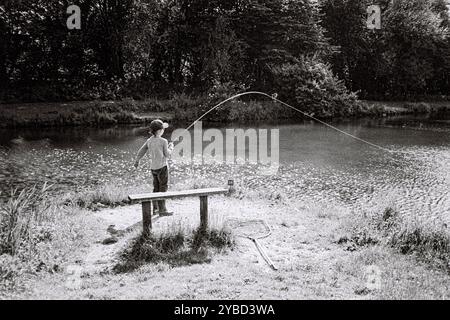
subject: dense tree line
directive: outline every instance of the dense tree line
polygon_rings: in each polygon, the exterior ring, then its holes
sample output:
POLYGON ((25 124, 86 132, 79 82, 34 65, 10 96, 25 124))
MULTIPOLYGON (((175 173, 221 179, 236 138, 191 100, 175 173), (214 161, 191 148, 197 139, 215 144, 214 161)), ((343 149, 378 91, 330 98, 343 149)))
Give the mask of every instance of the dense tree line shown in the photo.
POLYGON ((247 89, 276 92, 284 99, 325 111, 350 105, 356 99, 352 92, 360 92, 361 97, 449 94, 450 46, 448 31, 449 21, 445 0, 380 0, 383 11, 383 29, 374 31, 366 29, 367 6, 372 1, 360 0, 79 0, 41 0, 27 1, 3 0, 0 9, 0 80, 1 101, 108 99, 130 97, 138 99, 150 96, 169 97, 175 93, 206 95, 218 92, 233 92, 247 89), (81 30, 68 30, 66 23, 68 17, 67 6, 77 4, 81 10, 81 30))
POLYGON ((322 24, 331 44, 339 46, 339 52, 332 57, 333 71, 344 81, 349 89, 355 91, 360 91, 360 96, 381 99, 388 97, 398 98, 419 97, 426 95, 450 95, 450 58, 449 15, 450 1, 442 0, 382 0, 376 1, 382 8, 381 30, 371 30, 367 29, 363 20, 367 17, 366 8, 374 2, 370 0, 323 0, 321 9, 323 14, 322 24))

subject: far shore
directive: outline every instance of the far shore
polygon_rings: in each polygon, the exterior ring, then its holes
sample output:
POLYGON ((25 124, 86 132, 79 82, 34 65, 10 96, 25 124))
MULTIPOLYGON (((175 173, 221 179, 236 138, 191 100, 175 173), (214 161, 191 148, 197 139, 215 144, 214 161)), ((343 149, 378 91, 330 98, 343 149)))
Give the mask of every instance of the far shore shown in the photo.
MULTIPOLYGON (((81 101, 57 103, 53 102, 0 104, 2 111, 0 118, 0 128, 31 127, 97 126, 120 124, 144 124, 156 118, 168 121, 192 121, 210 107, 197 104, 194 99, 182 104, 168 100, 148 99, 150 100, 96 101, 81 101)), ((345 112, 345 116, 328 117, 327 120, 368 117, 377 118, 413 114, 425 114, 443 112, 450 112, 450 101, 432 102, 407 102, 365 101, 361 100, 357 102, 357 107, 345 112)), ((272 111, 273 102, 252 101, 254 105, 261 104, 263 111, 254 116, 253 110, 246 112, 245 104, 239 109, 245 116, 237 117, 238 121, 251 122, 260 121, 265 119, 284 120, 288 119, 289 115, 272 111)), ((231 119, 225 112, 214 116, 214 121, 227 122, 235 122, 237 119, 231 119)))

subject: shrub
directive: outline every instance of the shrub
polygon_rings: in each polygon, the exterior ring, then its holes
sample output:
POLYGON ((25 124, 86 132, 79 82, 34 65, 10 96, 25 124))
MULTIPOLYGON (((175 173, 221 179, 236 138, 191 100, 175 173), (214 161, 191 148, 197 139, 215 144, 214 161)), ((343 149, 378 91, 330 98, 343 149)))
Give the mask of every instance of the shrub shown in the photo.
POLYGON ((287 63, 279 67, 274 68, 275 87, 281 99, 291 103, 305 112, 312 113, 319 117, 325 117, 344 116, 351 113, 351 111, 356 105, 356 95, 348 92, 343 82, 333 75, 330 66, 313 57, 304 57, 295 63, 287 63))
POLYGON ((251 101, 245 102, 241 101, 237 101, 232 103, 228 110, 227 120, 230 121, 248 122, 261 121, 273 121, 281 119, 286 119, 290 113, 288 109, 280 104, 270 101, 265 102, 263 101, 251 101))

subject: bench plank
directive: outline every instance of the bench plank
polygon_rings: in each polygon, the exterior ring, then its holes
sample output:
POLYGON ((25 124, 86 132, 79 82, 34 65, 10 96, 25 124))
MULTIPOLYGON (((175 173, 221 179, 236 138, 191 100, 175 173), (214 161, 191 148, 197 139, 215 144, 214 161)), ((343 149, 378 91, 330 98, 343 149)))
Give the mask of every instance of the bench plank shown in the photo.
POLYGON ((150 193, 130 195, 129 198, 132 201, 141 201, 160 200, 164 199, 184 197, 195 196, 205 196, 217 194, 224 194, 229 192, 229 188, 206 188, 202 189, 197 189, 177 191, 161 192, 150 193))

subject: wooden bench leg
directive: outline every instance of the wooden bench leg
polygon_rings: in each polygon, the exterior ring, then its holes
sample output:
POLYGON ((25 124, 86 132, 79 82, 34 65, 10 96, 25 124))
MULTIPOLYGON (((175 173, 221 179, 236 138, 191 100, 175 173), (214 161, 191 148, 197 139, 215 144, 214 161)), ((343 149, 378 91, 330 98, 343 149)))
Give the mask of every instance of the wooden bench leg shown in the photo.
POLYGON ((208 197, 206 196, 200 196, 200 225, 201 231, 206 231, 208 227, 208 197))
POLYGON ((148 235, 150 232, 152 228, 152 202, 150 201, 146 202, 142 202, 143 225, 143 233, 144 235, 148 235))

